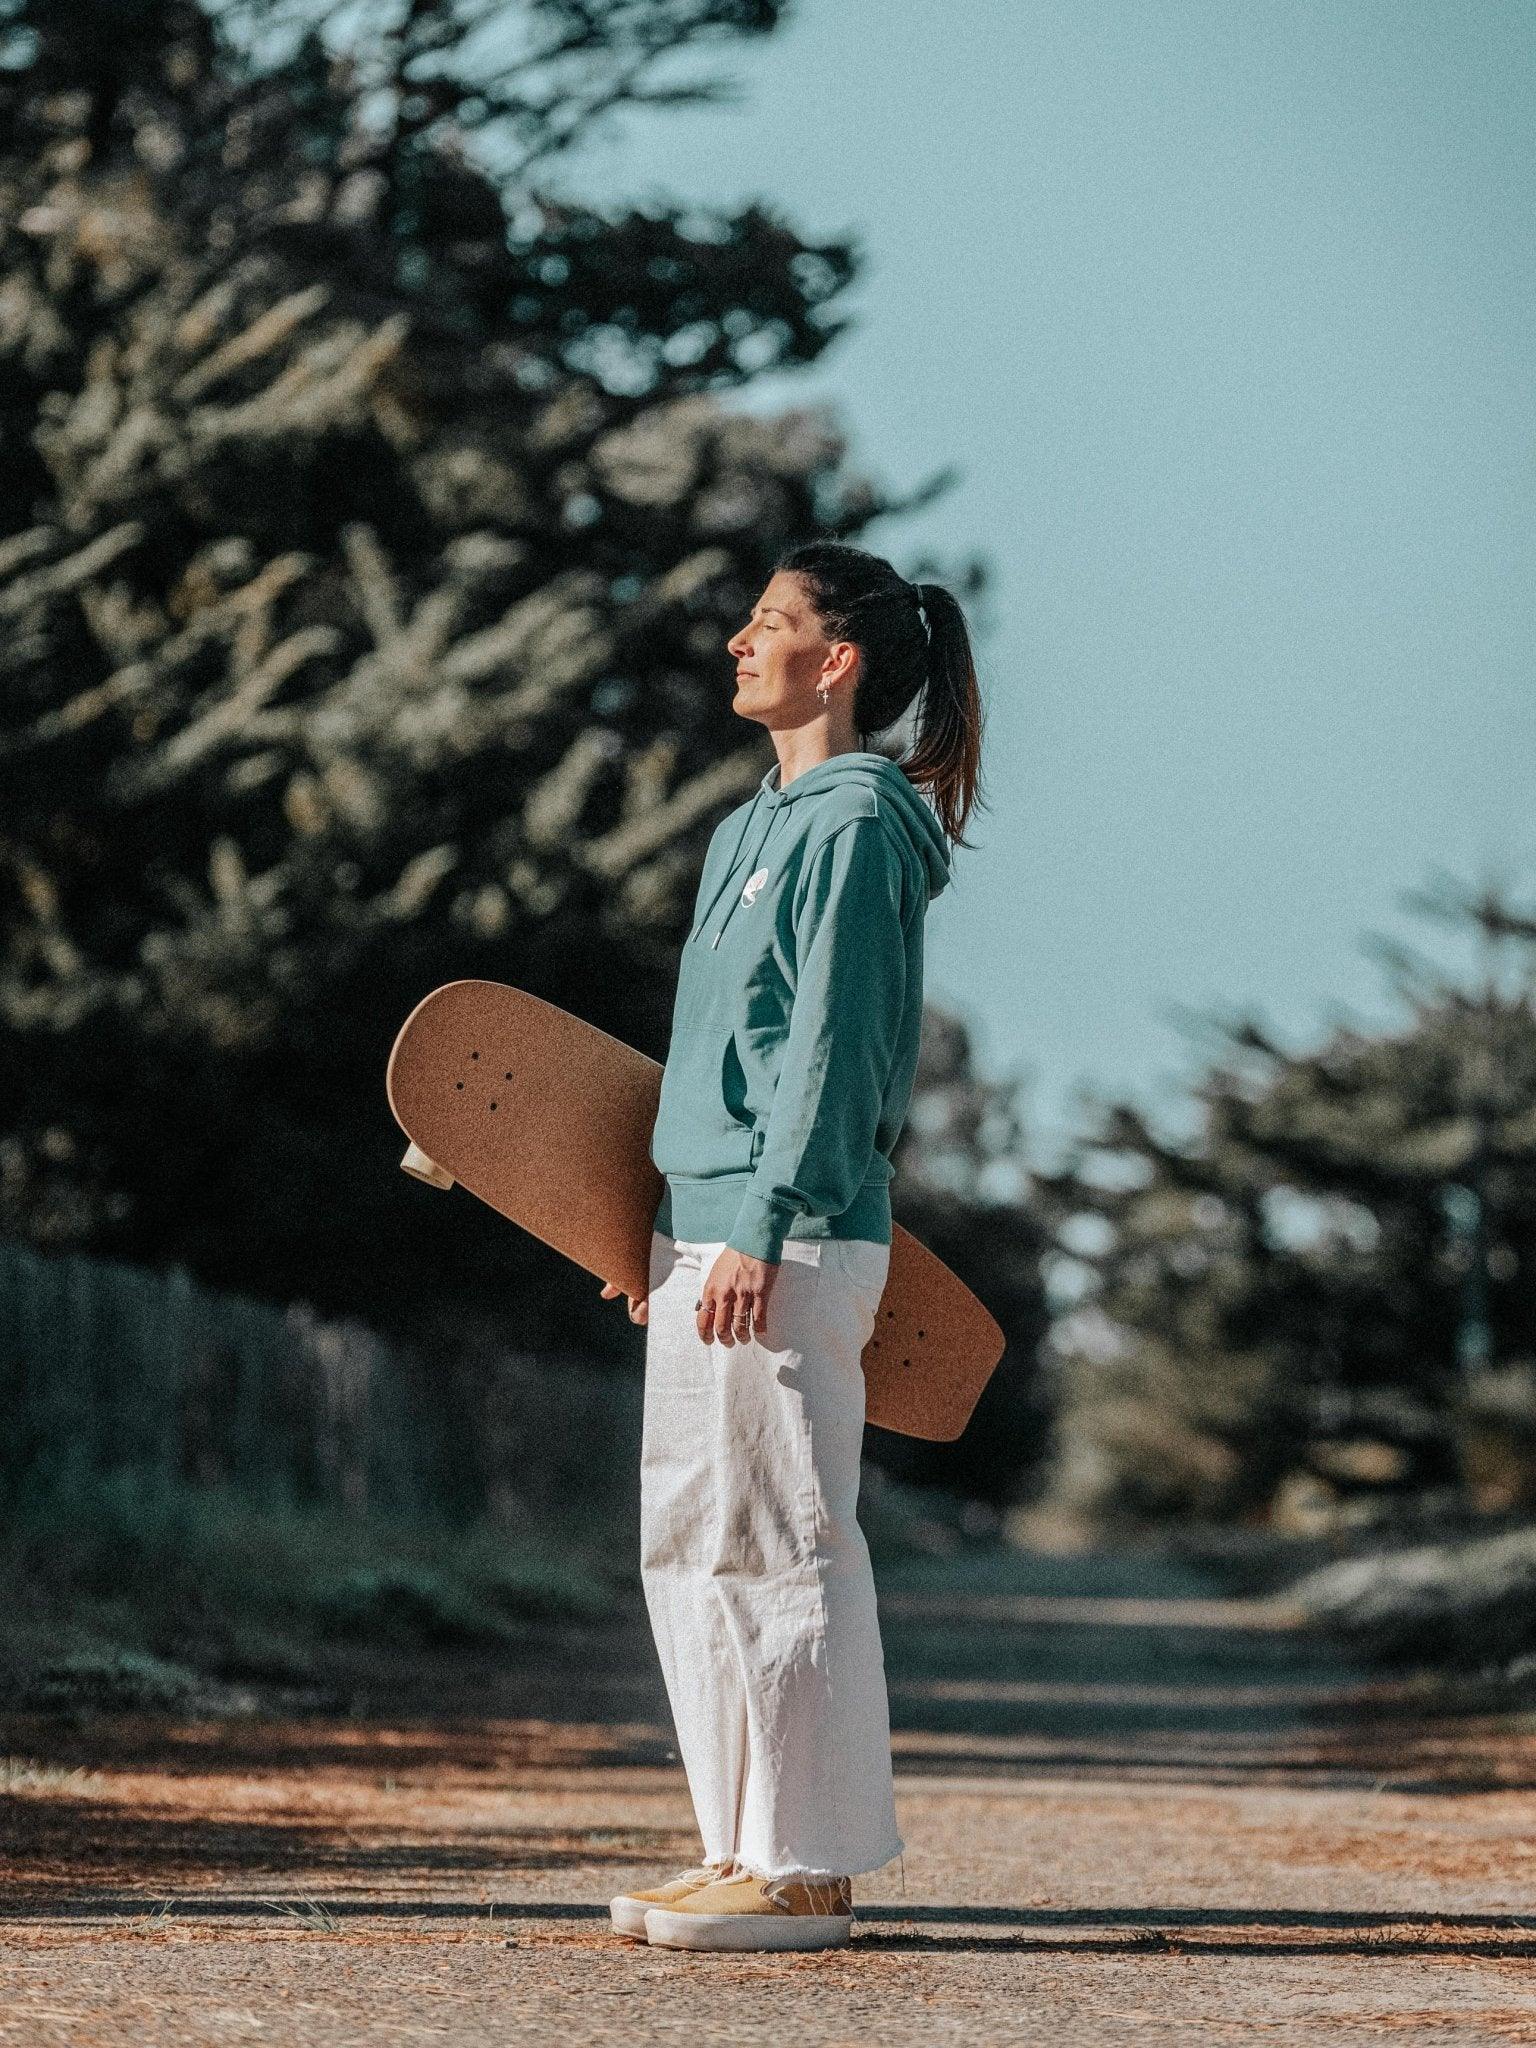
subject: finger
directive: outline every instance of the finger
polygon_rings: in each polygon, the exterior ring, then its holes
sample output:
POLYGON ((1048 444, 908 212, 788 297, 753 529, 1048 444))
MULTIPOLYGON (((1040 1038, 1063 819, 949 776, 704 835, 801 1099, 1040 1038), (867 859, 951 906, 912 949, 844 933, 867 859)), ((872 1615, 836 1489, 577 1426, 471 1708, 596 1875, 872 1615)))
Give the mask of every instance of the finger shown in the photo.
POLYGON ((725 1290, 719 1296, 716 1303, 715 1334, 723 1344, 730 1345, 735 1341, 732 1332, 735 1299, 734 1290, 725 1290))

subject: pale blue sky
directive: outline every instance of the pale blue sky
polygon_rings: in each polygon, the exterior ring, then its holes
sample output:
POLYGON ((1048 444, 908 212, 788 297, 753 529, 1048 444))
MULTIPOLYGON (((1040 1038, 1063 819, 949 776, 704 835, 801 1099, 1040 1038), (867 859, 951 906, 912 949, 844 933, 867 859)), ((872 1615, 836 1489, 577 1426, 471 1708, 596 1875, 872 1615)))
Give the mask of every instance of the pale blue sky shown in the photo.
POLYGON ((1522 0, 957 0, 806 0, 780 35, 715 62, 745 88, 739 107, 623 120, 559 176, 564 190, 598 201, 765 199, 810 236, 857 234, 869 260, 849 302, 858 324, 814 371, 753 388, 752 410, 825 400, 851 431, 853 463, 900 489, 952 461, 963 475, 938 507, 865 536, 905 568, 920 549, 991 554, 998 633, 984 645, 991 803, 929 923, 929 993, 971 1019, 985 1070, 1021 1069, 1042 1154, 1073 1120, 1076 1085, 1126 1091, 1163 1113, 1196 1060, 1171 1011, 1255 1005, 1282 1035, 1301 1042, 1341 1013, 1372 1022, 1395 1014, 1360 936, 1385 931, 1452 961, 1450 943, 1400 904, 1435 869, 1509 876, 1536 895, 1536 820, 1532 813, 1536 360, 1536 10, 1522 0))

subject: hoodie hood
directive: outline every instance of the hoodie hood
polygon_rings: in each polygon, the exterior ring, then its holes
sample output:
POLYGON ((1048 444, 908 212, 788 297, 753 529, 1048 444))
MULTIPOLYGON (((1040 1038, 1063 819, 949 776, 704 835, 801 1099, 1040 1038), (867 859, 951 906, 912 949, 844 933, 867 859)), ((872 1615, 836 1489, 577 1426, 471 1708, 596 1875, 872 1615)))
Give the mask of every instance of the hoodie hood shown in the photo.
MULTIPOLYGON (((950 880, 950 850, 935 813, 896 764, 881 753, 859 750, 837 754, 794 777, 787 787, 780 787, 780 766, 777 762, 766 772, 750 801, 742 807, 741 823, 729 858, 719 871, 712 895, 696 922, 693 937, 698 937, 713 920, 713 913, 743 873, 753 870, 779 833, 794 830, 805 820, 794 818, 794 809, 843 785, 858 785, 883 797, 885 815, 897 822, 924 868, 930 902, 950 880)), ((736 906, 735 898, 709 943, 716 948, 736 906)))
POLYGON ((886 799, 889 811, 900 821, 913 847, 923 861, 928 880, 930 899, 941 893, 951 878, 951 851, 935 812, 898 765, 882 752, 858 750, 837 754, 794 777, 787 787, 779 787, 780 767, 776 762, 762 778, 757 799, 772 809, 790 805, 839 784, 853 783, 870 789, 886 799))

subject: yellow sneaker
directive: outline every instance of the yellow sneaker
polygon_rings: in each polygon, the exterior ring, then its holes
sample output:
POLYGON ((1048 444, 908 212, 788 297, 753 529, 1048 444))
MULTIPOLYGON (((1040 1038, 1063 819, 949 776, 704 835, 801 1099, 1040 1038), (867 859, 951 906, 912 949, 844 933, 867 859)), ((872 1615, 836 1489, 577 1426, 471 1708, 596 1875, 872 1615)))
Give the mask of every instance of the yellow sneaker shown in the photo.
POLYGON ((763 1879, 744 1874, 721 1878, 670 1905, 648 1908, 643 1920, 650 1945, 697 1950, 782 1950, 819 1949, 848 1944, 852 1921, 851 1881, 846 1877, 823 1879, 763 1879))
POLYGON ((696 1890, 711 1885, 729 1873, 734 1866, 728 1859, 724 1864, 703 1865, 680 1872, 675 1878, 657 1887, 614 1897, 610 1902, 610 1912, 615 1929, 620 1933, 642 1941, 646 1939, 645 1914, 650 1907, 671 1905, 696 1890))

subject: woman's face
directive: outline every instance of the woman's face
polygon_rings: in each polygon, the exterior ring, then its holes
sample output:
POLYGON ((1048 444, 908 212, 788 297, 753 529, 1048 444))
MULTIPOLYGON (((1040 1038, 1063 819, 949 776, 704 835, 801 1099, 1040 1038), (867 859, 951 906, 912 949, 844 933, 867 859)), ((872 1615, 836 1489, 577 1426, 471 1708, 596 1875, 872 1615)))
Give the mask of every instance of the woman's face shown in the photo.
POLYGON ((771 578, 746 625, 727 642, 737 670, 737 693, 732 709, 771 728, 802 726, 834 713, 839 702, 850 695, 858 653, 850 642, 829 642, 797 576, 780 571, 771 578), (816 686, 824 681, 831 687, 830 701, 824 705, 816 686))

